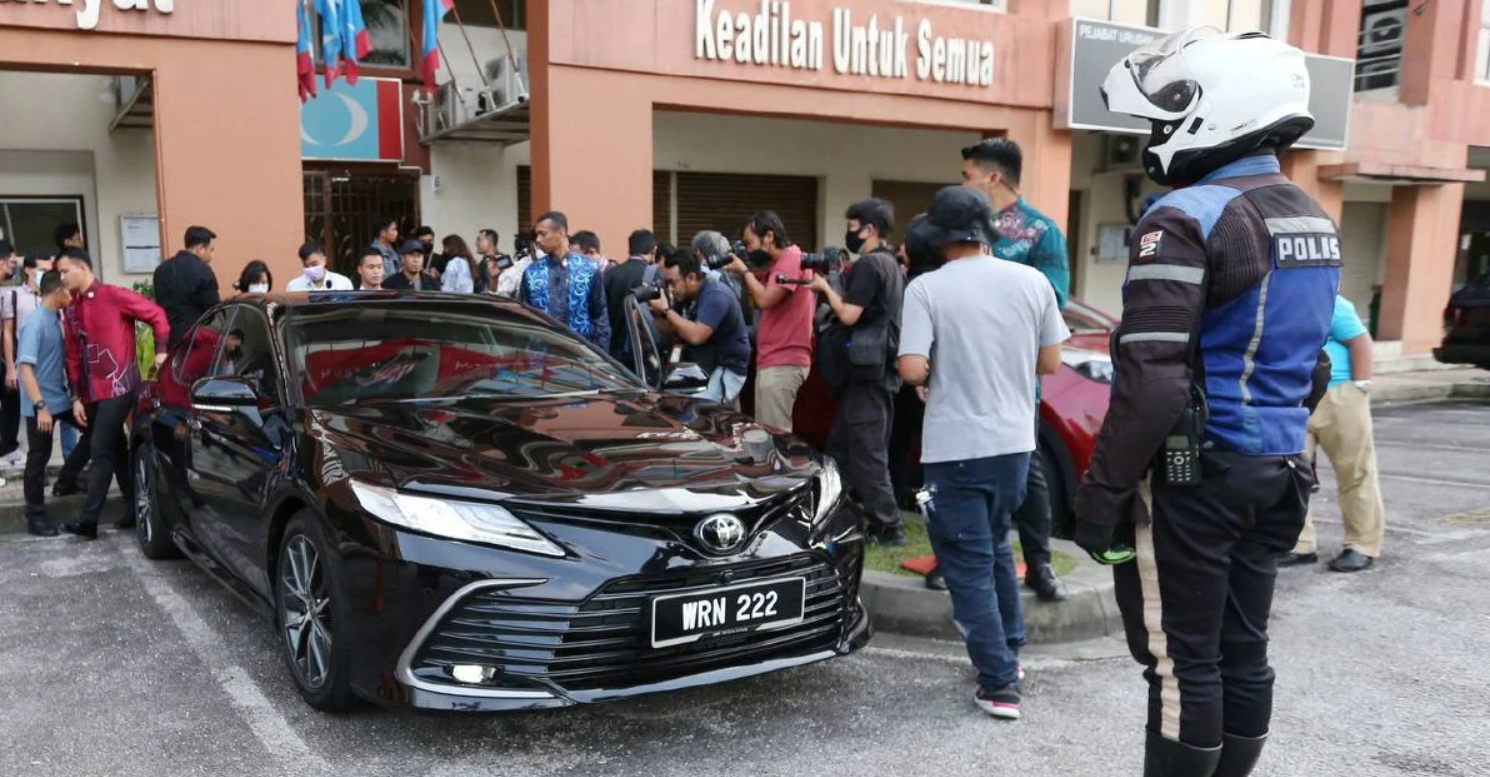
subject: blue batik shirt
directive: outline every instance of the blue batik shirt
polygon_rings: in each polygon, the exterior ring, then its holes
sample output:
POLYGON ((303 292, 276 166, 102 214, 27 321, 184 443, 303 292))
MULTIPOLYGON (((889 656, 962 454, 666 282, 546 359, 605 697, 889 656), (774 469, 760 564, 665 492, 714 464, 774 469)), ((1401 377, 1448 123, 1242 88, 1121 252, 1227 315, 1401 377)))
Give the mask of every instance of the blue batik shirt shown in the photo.
POLYGON ((604 348, 608 347, 611 337, 606 298, 601 280, 601 265, 578 254, 570 253, 563 260, 550 256, 534 260, 523 275, 519 290, 519 300, 544 312, 566 325, 577 334, 604 348))

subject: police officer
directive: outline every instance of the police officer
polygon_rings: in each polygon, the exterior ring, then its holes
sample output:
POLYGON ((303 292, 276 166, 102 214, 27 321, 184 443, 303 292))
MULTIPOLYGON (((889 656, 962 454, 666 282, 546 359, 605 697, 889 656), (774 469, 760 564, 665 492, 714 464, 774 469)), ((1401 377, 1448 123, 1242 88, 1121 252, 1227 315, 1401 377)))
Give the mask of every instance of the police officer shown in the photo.
POLYGON ((1176 189, 1151 206, 1133 233, 1122 320, 1113 342, 1116 377, 1109 411, 1077 502, 1077 542, 1100 560, 1116 563, 1116 590, 1132 654, 1146 669, 1149 692, 1145 777, 1241 777, 1252 772, 1269 731, 1274 675, 1268 663, 1266 630, 1276 576, 1275 555, 1291 548, 1303 525, 1311 481, 1304 451, 1306 423, 1328 376, 1328 360, 1319 358, 1329 327, 1341 266, 1337 226, 1315 200, 1281 174, 1277 155, 1313 126, 1303 52, 1260 33, 1224 34, 1200 27, 1158 40, 1113 66, 1101 90, 1110 111, 1150 119, 1153 128, 1143 161, 1150 178, 1176 189))

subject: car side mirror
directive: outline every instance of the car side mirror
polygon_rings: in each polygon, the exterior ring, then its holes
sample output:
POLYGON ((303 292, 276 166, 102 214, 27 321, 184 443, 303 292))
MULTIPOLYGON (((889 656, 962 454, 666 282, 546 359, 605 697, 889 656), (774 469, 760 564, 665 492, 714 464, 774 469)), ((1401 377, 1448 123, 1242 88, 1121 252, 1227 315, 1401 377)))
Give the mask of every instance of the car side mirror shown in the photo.
POLYGON ((673 366, 668 372, 663 382, 663 391, 668 393, 685 394, 696 394, 706 389, 709 382, 709 376, 698 364, 682 362, 673 366))
POLYGON ((257 407, 259 400, 255 388, 247 379, 235 377, 221 377, 200 379, 192 388, 192 403, 195 410, 210 412, 232 412, 240 408, 257 407))

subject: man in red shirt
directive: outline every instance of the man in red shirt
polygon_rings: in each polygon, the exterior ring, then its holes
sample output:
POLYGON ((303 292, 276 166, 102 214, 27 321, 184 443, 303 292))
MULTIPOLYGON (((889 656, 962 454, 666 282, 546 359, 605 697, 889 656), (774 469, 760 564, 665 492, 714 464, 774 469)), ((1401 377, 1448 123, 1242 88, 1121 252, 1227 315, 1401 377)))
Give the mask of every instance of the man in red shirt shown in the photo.
MULTIPOLYGON (((135 323, 145 323, 153 329, 156 344, 169 342, 170 329, 166 315, 159 306, 129 289, 101 284, 94 274, 90 257, 81 249, 69 248, 56 261, 64 285, 73 293, 74 302, 64 313, 66 370, 73 393, 73 417, 85 429, 80 445, 88 445, 93 463, 82 512, 76 521, 63 525, 63 531, 88 539, 96 539, 98 519, 104 505, 111 475, 116 476, 127 503, 132 504, 132 490, 124 425, 134 408, 141 381, 135 346, 135 323)), ((122 529, 133 528, 132 512, 115 526, 122 529)), ((166 359, 164 349, 154 358, 157 369, 166 359)))
POLYGON ((757 371, 755 389, 755 416, 764 424, 788 431, 792 429, 792 414, 797 394, 808 376, 812 357, 812 326, 816 295, 804 285, 778 284, 778 277, 807 281, 812 279, 813 273, 801 268, 802 251, 790 239, 778 215, 769 210, 752 215, 743 229, 742 239, 755 267, 769 265, 763 284, 738 257, 724 269, 741 276, 760 314, 757 331, 757 371))

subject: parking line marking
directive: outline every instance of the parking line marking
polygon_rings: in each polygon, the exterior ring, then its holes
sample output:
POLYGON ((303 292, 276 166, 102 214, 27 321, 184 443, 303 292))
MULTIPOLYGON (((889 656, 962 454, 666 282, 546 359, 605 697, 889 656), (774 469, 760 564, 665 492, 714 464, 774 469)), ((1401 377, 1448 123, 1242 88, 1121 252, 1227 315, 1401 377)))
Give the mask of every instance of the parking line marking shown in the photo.
POLYGON ((1443 485, 1484 490, 1490 488, 1490 483, 1436 478, 1422 476, 1398 474, 1386 472, 1380 472, 1379 477, 1385 479, 1392 479, 1431 485, 1443 485))
POLYGON ((213 656, 225 655, 226 647, 222 639, 198 614, 191 604, 171 587, 145 560, 130 549, 124 549, 124 543, 116 543, 115 547, 160 609, 167 614, 197 657, 244 715, 249 727, 271 756, 300 771, 329 772, 328 764, 314 753, 243 668, 235 664, 224 664, 213 656))

